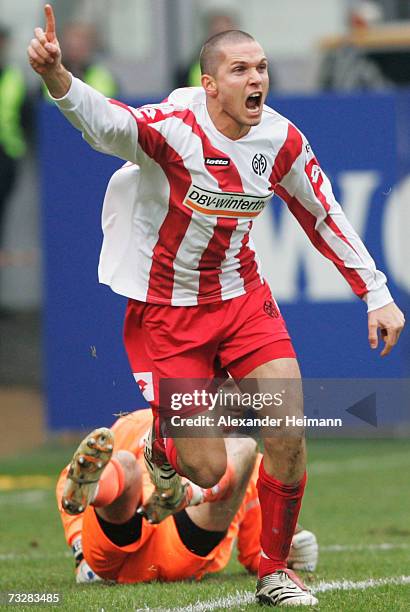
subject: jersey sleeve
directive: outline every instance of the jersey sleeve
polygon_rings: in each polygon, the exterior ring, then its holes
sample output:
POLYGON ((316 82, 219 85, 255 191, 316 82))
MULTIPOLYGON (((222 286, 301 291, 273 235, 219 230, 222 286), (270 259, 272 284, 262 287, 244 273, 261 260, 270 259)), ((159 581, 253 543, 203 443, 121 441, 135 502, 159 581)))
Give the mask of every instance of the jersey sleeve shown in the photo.
POLYGON ((273 186, 276 194, 283 199, 315 247, 336 266, 349 284, 356 295, 367 303, 368 311, 372 311, 393 301, 386 284, 386 276, 377 269, 375 263, 360 238, 347 219, 341 207, 335 198, 330 181, 322 169, 305 137, 291 124, 289 124, 287 139, 278 155, 278 163, 275 162, 277 180, 273 186))
POLYGON ((62 113, 74 127, 81 131, 84 138, 88 144, 98 151, 116 156, 127 161, 138 163, 138 123, 137 110, 114 100, 109 100, 100 93, 77 78, 73 77, 70 89, 64 97, 54 100, 62 113))

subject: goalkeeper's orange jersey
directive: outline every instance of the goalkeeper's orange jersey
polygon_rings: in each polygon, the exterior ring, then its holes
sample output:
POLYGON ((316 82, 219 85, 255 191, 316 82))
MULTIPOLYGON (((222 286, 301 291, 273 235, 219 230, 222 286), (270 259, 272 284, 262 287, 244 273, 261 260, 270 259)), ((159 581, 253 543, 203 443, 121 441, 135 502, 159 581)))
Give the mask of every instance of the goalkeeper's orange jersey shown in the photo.
MULTIPOLYGON (((260 548, 261 517, 256 484, 260 457, 251 478, 243 501, 229 528, 226 536, 206 559, 198 558, 198 565, 192 562, 192 553, 186 549, 186 555, 189 559, 186 576, 182 567, 180 573, 175 573, 175 559, 171 551, 164 550, 164 537, 158 544, 158 556, 163 560, 160 575, 151 576, 143 571, 147 561, 144 543, 134 554, 134 562, 129 566, 135 568, 135 575, 132 571, 123 576, 119 573, 115 578, 118 582, 139 582, 157 578, 169 580, 193 577, 200 579, 205 573, 221 571, 229 561, 235 540, 237 540, 238 558, 244 567, 252 572, 256 572, 259 564, 260 548)), ((152 424, 152 413, 150 409, 143 409, 128 414, 118 419, 111 428, 115 434, 114 451, 127 450, 134 454, 142 470, 143 476, 143 501, 148 499, 153 489, 144 463, 142 438, 152 424)), ((56 489, 58 505, 64 529, 66 540, 69 545, 81 534, 83 525, 83 515, 73 516, 67 514, 61 507, 61 498, 68 466, 61 473, 56 489)), ((174 526, 172 517, 169 517, 159 525, 149 525, 155 537, 155 530, 160 528, 161 533, 168 524, 174 526)), ((153 547, 151 542, 149 549, 152 554, 153 547)), ((157 561, 152 558, 150 566, 157 561)), ((111 562, 107 557, 107 567, 111 562)), ((107 573, 106 577, 115 577, 107 573)))

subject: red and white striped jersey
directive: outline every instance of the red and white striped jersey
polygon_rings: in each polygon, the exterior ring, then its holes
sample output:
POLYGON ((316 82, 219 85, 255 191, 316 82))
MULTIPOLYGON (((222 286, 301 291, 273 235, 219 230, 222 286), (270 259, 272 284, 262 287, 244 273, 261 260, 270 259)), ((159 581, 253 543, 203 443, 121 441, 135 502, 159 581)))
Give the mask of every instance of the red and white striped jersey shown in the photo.
POLYGON ((251 128, 246 137, 233 141, 217 130, 208 114, 205 93, 202 88, 185 88, 174 91, 165 102, 136 109, 106 98, 74 77, 71 87, 65 97, 56 101, 61 110, 74 126, 81 130, 86 141, 96 149, 131 162, 115 173, 108 186, 103 209, 104 240, 99 267, 99 278, 116 292, 131 298, 152 303, 185 306, 217 302, 235 297, 252 290, 264 282, 260 264, 250 236, 253 219, 262 212, 275 192, 284 200, 315 246, 336 265, 358 296, 366 300, 370 311, 392 301, 384 275, 379 272, 359 237, 351 227, 334 197, 329 181, 319 165, 306 139, 291 122, 265 105, 260 124, 251 128))

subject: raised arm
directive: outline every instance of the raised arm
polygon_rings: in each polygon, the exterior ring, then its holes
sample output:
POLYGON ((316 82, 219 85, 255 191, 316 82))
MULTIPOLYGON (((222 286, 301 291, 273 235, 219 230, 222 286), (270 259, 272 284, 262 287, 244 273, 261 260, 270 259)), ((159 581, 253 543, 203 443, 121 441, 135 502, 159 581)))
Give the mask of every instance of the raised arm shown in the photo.
POLYGON ((30 42, 27 51, 30 64, 34 71, 40 75, 59 108, 72 125, 81 131, 85 140, 94 148, 102 152, 117 156, 125 160, 136 162, 138 153, 138 133, 137 118, 133 109, 125 105, 108 100, 101 94, 70 74, 63 65, 61 50, 57 37, 55 19, 52 7, 48 3, 44 8, 46 23, 45 31, 39 27, 35 28, 34 33, 35 37, 30 42))
POLYGON ((47 4, 44 9, 45 13, 46 25, 45 32, 41 27, 36 27, 34 31, 35 37, 31 41, 27 51, 31 67, 42 77, 52 97, 57 98, 61 98, 65 96, 70 88, 72 80, 71 74, 63 67, 61 60, 61 49, 56 34, 55 18, 51 5, 47 4))

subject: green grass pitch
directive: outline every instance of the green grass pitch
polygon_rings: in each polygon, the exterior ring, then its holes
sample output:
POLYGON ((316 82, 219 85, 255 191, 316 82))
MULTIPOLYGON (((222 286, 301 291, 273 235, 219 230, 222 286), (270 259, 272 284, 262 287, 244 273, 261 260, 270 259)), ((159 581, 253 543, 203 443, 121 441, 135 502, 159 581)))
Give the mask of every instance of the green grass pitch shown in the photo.
MULTIPOLYGON (((316 533, 321 547, 319 565, 314 575, 302 576, 311 585, 346 580, 367 584, 368 579, 395 578, 410 576, 410 440, 323 440, 309 442, 309 480, 301 517, 302 523, 316 533)), ((62 604, 56 608, 71 611, 157 610, 174 609, 196 610, 195 604, 199 601, 208 603, 202 610, 227 610, 226 600, 218 607, 217 599, 254 591, 255 579, 245 573, 234 557, 223 573, 208 577, 200 582, 122 586, 91 585, 78 587, 74 582, 73 559, 65 545, 56 507, 53 488, 48 478, 8 479, 3 476, 46 476, 55 478, 61 468, 70 458, 72 448, 49 446, 27 456, 0 460, 0 591, 39 592, 58 592, 62 594, 62 604)), ((318 594, 321 611, 347 612, 372 611, 398 612, 410 610, 410 584, 387 584, 363 589, 333 590, 318 594)), ((261 610, 255 603, 247 604, 239 597, 230 608, 234 610, 261 610)), ((18 610, 51 609, 44 605, 18 606, 12 608, 18 610)))

